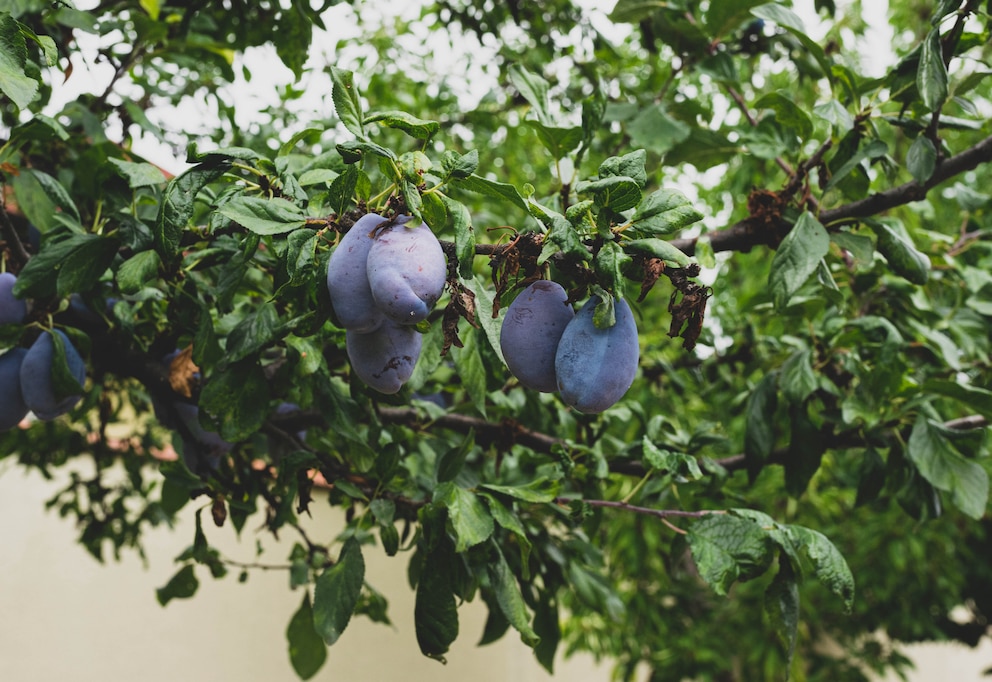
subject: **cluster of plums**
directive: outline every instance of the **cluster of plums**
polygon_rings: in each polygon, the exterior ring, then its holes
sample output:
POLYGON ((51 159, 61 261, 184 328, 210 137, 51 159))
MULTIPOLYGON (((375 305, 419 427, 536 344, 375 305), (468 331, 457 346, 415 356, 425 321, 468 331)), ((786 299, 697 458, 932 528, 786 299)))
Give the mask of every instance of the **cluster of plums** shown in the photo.
POLYGON ((408 215, 389 220, 371 212, 359 219, 343 237, 329 259, 327 274, 327 286, 338 323, 346 330, 346 350, 355 374, 370 387, 385 394, 395 394, 411 376, 421 351, 422 336, 415 326, 425 319, 441 295, 446 281, 447 263, 440 244, 426 223, 411 228, 408 215))
MULTIPOLYGON (((0 431, 13 428, 30 412, 41 420, 51 420, 67 412, 82 399, 78 394, 58 399, 53 387, 52 368, 55 355, 55 342, 52 335, 58 335, 62 345, 69 370, 81 386, 85 380, 85 363, 66 335, 59 330, 46 331, 41 333, 29 348, 15 347, 0 355, 0 431)), ((14 296, 12 290, 17 279, 12 273, 2 273, 0 277, 0 325, 23 323, 27 312, 26 303, 14 296)))
POLYGON ((623 299, 615 299, 615 325, 605 328, 597 327, 594 322, 595 309, 602 299, 592 296, 576 314, 569 303, 567 293, 554 281, 538 280, 523 290, 508 308, 502 325, 500 344, 507 366, 523 386, 542 392, 559 392, 564 402, 582 413, 600 413, 616 403, 632 385, 638 365, 639 351, 636 325, 629 304, 623 299))

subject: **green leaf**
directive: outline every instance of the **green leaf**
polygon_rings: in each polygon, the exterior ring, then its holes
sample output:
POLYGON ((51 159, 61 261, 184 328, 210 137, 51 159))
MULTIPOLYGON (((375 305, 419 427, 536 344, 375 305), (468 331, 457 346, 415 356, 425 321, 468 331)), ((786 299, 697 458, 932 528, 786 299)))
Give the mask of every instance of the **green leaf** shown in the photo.
POLYGON ((931 379, 923 383, 921 390, 925 393, 933 393, 951 398, 960 402, 987 417, 992 419, 992 391, 978 387, 947 380, 931 379))
POLYGON ((444 655, 458 635, 459 627, 456 601, 449 576, 450 572, 449 561, 453 560, 446 552, 436 551, 426 555, 416 592, 414 609, 416 636, 421 651, 424 655, 444 662, 444 655))
POLYGON ((633 146, 642 147, 660 155, 664 155, 676 145, 686 140, 690 136, 691 127, 668 114, 663 106, 659 104, 654 104, 645 107, 632 119, 627 124, 626 128, 633 146))
POLYGON ((814 574, 821 583, 843 600, 845 611, 849 613, 853 605, 855 590, 854 578, 846 561, 834 544, 822 533, 802 526, 791 525, 782 527, 793 552, 803 551, 813 566, 814 574))
POLYGON ((469 191, 493 198, 503 200, 527 211, 527 205, 523 198, 513 185, 488 179, 472 173, 469 177, 459 179, 456 186, 469 191))
POLYGON ((522 486, 508 486, 493 484, 482 484, 479 488, 530 503, 550 503, 557 497, 559 490, 559 482, 545 477, 540 477, 522 486))
POLYGON ((780 382, 784 396, 792 403, 802 403, 818 387, 815 373, 813 369, 813 351, 809 349, 799 349, 782 366, 780 382))
POLYGON ((197 194, 207 185, 222 176, 230 166, 230 161, 204 163, 189 169, 169 182, 162 197, 155 229, 155 247, 164 261, 170 261, 178 252, 182 235, 194 213, 194 204, 197 194))
POLYGON ((637 23, 648 18, 653 14, 659 10, 668 7, 670 3, 665 0, 618 0, 608 18, 615 23, 637 23))
POLYGON ((642 148, 621 156, 609 157, 599 165, 598 173, 600 178, 623 177, 631 179, 640 187, 644 187, 647 181, 646 164, 646 151, 642 148))
POLYGON ((878 252, 885 257, 892 271, 912 283, 922 285, 927 283, 931 266, 930 259, 924 254, 918 251, 903 231, 899 231, 885 221, 872 219, 864 221, 876 234, 878 252))
POLYGON ((69 368, 68 363, 65 344, 70 342, 59 332, 43 332, 49 334, 53 343, 53 349, 51 375, 53 392, 56 400, 61 400, 71 396, 79 396, 83 391, 83 387, 77 380, 69 368))
POLYGON ((287 273, 292 284, 297 285, 303 284, 312 273, 314 269, 318 235, 317 231, 304 227, 289 233, 287 238, 286 263, 287 273))
POLYGON ((779 644, 786 656, 788 669, 794 655, 798 628, 800 604, 798 582, 789 561, 782 557, 779 562, 779 570, 765 591, 764 600, 764 612, 779 644))
POLYGON ((85 291, 91 288, 108 268, 119 247, 117 239, 92 234, 72 235, 59 242, 47 244, 44 249, 32 258, 22 270, 14 287, 14 294, 21 298, 40 298, 54 296, 65 296, 71 293, 85 291))
POLYGON ((503 357, 500 342, 502 316, 493 317, 491 313, 493 308, 494 298, 491 287, 481 280, 480 275, 464 280, 465 286, 475 294, 477 310, 477 322, 484 332, 492 350, 505 366, 505 361, 503 357))
POLYGON ((624 284, 623 270, 633 260, 621 247, 618 243, 611 241, 606 241, 595 255, 594 266, 598 280, 602 286, 614 292, 619 296, 622 296, 624 284))
POLYGON ((928 34, 922 44, 916 78, 916 84, 924 105, 929 112, 938 112, 946 100, 948 93, 948 77, 947 68, 944 62, 939 27, 934 27, 928 34))
POLYGON ((821 223, 810 212, 804 212, 791 230, 782 241, 777 250, 771 264, 768 286, 776 308, 781 309, 787 305, 792 296, 806 281, 816 269, 820 260, 826 256, 829 250, 829 235, 821 223))
POLYGON ((429 140, 440 128, 440 122, 421 119, 402 111, 388 111, 373 114, 365 118, 365 123, 378 123, 384 126, 400 130, 416 139, 429 140))
POLYGON ((626 250, 640 252, 673 264, 679 267, 687 267, 692 265, 695 261, 669 242, 656 238, 645 238, 624 242, 623 245, 626 250))
POLYGON ((638 206, 631 220, 632 226, 637 233, 654 235, 669 234, 695 223, 703 218, 702 214, 697 210, 683 193, 677 190, 659 189, 647 196, 638 206))
POLYGON ((874 159, 885 155, 889 149, 884 141, 876 139, 866 145, 861 147, 835 171, 825 186, 825 190, 831 189, 844 179, 858 166, 864 161, 874 159))
POLYGON ((80 215, 76 206, 70 194, 60 182, 50 175, 42 171, 35 169, 24 169, 24 173, 31 176, 37 181, 44 193, 55 206, 71 217, 77 224, 80 220, 80 215))
POLYGON ((748 398, 746 410, 744 452, 750 477, 754 479, 770 455, 775 442, 774 417, 777 407, 778 375, 773 372, 765 375, 748 398))
POLYGON ((358 603, 365 575, 365 564, 360 545, 354 537, 350 537, 344 544, 336 564, 323 572, 316 580, 313 605, 313 627, 327 645, 333 645, 347 626, 358 603))
POLYGON ((556 249, 567 255, 583 260, 591 259, 591 254, 582 242, 575 226, 563 215, 553 210, 547 208, 531 200, 528 205, 530 213, 542 223, 548 230, 538 262, 543 265, 556 249))
POLYGON ((156 251, 150 250, 140 252, 123 262, 118 269, 116 276, 119 288, 123 294, 128 295, 136 294, 146 283, 156 278, 162 265, 160 256, 156 251))
POLYGON ((742 24, 749 16, 751 8, 763 4, 765 0, 711 0, 704 16, 704 22, 709 36, 714 39, 723 37, 730 33, 742 24))
POLYGON ((449 520, 455 540, 455 551, 460 553, 486 540, 492 535, 494 528, 493 519, 487 508, 475 493, 459 487, 449 480, 438 485, 434 492, 433 500, 447 508, 449 520))
POLYGON ((545 126, 553 126, 554 122, 549 110, 548 90, 549 86, 546 80, 540 76, 529 71, 524 67, 518 64, 512 64, 508 71, 510 82, 531 105, 533 110, 537 116, 539 122, 545 126))
POLYGON ((475 447, 475 437, 474 430, 470 429, 465 438, 459 443, 451 447, 437 458, 435 466, 435 478, 439 483, 453 481, 461 471, 468 455, 475 447))
POLYGON ((253 311, 246 315, 236 327, 228 335, 225 355, 223 359, 223 364, 227 364, 237 362, 259 351, 273 341, 277 335, 279 324, 279 318, 274 303, 266 302, 261 304, 253 311))
POLYGON ((294 670, 301 679, 309 679, 317 673, 326 661, 327 655, 327 648, 323 640, 315 630, 313 612, 311 606, 309 592, 305 592, 302 603, 289 622, 286 632, 290 660, 294 670))
POLYGON ((458 154, 452 150, 446 150, 442 157, 441 163, 445 178, 463 179, 471 176, 477 170, 479 163, 479 154, 477 150, 473 150, 463 155, 458 154))
POLYGON ((225 440, 233 442, 243 440, 261 428, 268 413, 269 383, 261 367, 252 358, 228 365, 223 371, 217 371, 207 379, 200 396, 199 406, 220 424, 219 432, 225 440))
POLYGON ((688 532, 687 537, 693 558, 701 576, 718 594, 725 595, 734 581, 752 578, 766 571, 772 557, 772 545, 766 532, 753 521, 724 514, 711 514, 693 523, 688 532))
POLYGON ((674 452, 665 448, 661 448, 654 444, 646 435, 642 440, 642 449, 644 463, 653 469, 671 475, 677 479, 688 480, 697 480, 703 477, 696 458, 681 452, 674 452))
POLYGON ((313 23, 307 13, 299 5, 291 5, 280 12, 276 21, 275 27, 279 40, 273 41, 276 52, 283 64, 291 70, 296 80, 301 79, 313 37, 313 23))
POLYGON ((454 363, 463 387, 468 393, 476 410, 484 417, 486 413, 487 404, 486 397, 486 387, 487 369, 480 350, 480 332, 471 328, 462 336, 462 346, 454 348, 452 352, 454 363))
POLYGON ((195 575, 193 564, 188 564, 175 574, 165 586, 156 590, 156 597, 161 606, 165 606, 173 599, 184 599, 192 597, 196 593, 199 583, 195 575))
POLYGON ((575 189, 578 194, 592 194, 595 203, 599 206, 619 212, 632 208, 640 202, 642 194, 638 183, 632 178, 625 176, 610 176, 596 180, 579 183, 575 189))
POLYGON ((804 140, 809 138, 813 131, 813 123, 808 113, 799 107, 791 97, 781 92, 770 92, 761 97, 753 104, 756 109, 770 109, 774 112, 776 120, 782 125, 795 129, 800 138, 804 140))
POLYGON ((919 135, 914 141, 907 154, 906 162, 908 169, 915 180, 921 184, 925 183, 933 174, 936 164, 937 151, 932 141, 924 135, 919 135))
POLYGON ((982 466, 965 458, 954 449, 935 424, 922 415, 918 415, 907 445, 907 456, 916 466, 923 478, 936 488, 950 494, 952 501, 963 513, 976 520, 982 518, 987 507, 989 487, 988 474, 982 466))
POLYGON ((18 23, 9 13, 0 13, 0 91, 4 94, 20 109, 26 109, 38 94, 39 82, 25 74, 25 67, 27 59, 27 51, 26 42, 18 23))
POLYGON ((455 235, 455 250, 458 267, 459 276, 465 279, 471 279, 475 256, 476 237, 472 222, 471 214, 468 208, 460 202, 442 194, 440 198, 447 212, 451 217, 455 235))
POLYGON ((362 110, 359 93, 354 85, 352 72, 331 65, 332 89, 332 99, 336 113, 345 128, 361 140, 366 138, 363 123, 362 110))
POLYGON ((548 126, 538 121, 527 120, 525 123, 534 129, 540 141, 556 160, 562 159, 582 142, 583 132, 581 127, 560 127, 548 126))
POLYGON ((257 197, 238 196, 217 209, 218 213, 241 225, 255 234, 264 235, 272 235, 290 232, 304 226, 306 215, 298 206, 284 199, 278 198, 269 199, 257 197))
POLYGON ((831 66, 822 47, 806 35, 805 27, 801 19, 792 10, 776 3, 768 3, 751 9, 751 13, 758 17, 775 23, 795 36, 807 51, 816 61, 826 78, 832 81, 833 77, 831 66))
POLYGON ((497 602, 502 613, 513 627, 519 632, 524 643, 531 647, 535 646, 539 643, 540 639, 530 624, 530 617, 528 613, 515 576, 501 551, 496 547, 497 558, 495 562, 488 565, 488 570, 497 602))
POLYGON ((109 157, 108 161, 116 167, 120 175, 127 180, 130 188, 135 188, 147 186, 156 186, 164 184, 166 180, 165 176, 161 169, 152 164, 143 162, 139 163, 131 162, 109 157))

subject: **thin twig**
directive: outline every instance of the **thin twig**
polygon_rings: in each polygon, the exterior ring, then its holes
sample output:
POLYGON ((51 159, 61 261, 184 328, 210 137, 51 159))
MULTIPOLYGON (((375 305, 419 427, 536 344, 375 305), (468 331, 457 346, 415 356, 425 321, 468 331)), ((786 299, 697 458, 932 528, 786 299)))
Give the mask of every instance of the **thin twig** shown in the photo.
POLYGON ((560 505, 568 505, 575 501, 594 507, 618 509, 661 519, 672 517, 691 518, 699 518, 716 514, 726 514, 726 510, 710 510, 690 511, 675 509, 656 509, 638 506, 621 501, 590 499, 575 499, 563 497, 559 497, 554 501, 560 505))

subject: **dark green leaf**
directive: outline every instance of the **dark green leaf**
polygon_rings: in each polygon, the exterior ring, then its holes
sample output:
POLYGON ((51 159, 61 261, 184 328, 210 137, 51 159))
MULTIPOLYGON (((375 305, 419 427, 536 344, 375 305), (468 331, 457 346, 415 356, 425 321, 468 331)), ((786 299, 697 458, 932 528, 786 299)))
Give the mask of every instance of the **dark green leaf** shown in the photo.
POLYGON ((365 123, 378 123, 384 126, 400 130, 417 139, 429 140, 440 128, 440 124, 436 121, 424 120, 402 111, 389 111, 370 115, 365 119, 365 123))
POLYGON ((512 185, 495 181, 473 174, 468 177, 457 180, 457 187, 486 196, 506 201, 527 211, 527 205, 517 189, 512 185))
POLYGON ((822 47, 808 36, 802 20, 791 10, 777 3, 768 3, 751 9, 751 13, 758 17, 775 23, 795 36, 807 51, 816 61, 826 78, 833 81, 833 75, 830 62, 828 60, 822 47))
POLYGON ((656 238, 645 238, 624 242, 623 245, 626 250, 639 252, 674 264, 679 267, 688 267, 694 263, 693 259, 673 245, 666 241, 656 238))
POLYGON ((164 184, 166 180, 165 176, 160 168, 152 164, 143 162, 139 163, 131 162, 113 158, 108 158, 109 162, 115 166, 122 177, 127 180, 130 188, 135 188, 149 186, 156 186, 164 184))
POLYGON ((546 126, 552 126, 554 122, 549 112, 548 83, 540 76, 529 71, 524 67, 518 64, 514 64, 509 69, 508 74, 511 83, 530 104, 537 117, 539 122, 546 126))
POLYGON ((274 235, 293 231, 304 226, 306 215, 298 206, 282 198, 267 199, 258 197, 239 196, 219 207, 217 212, 258 235, 274 235))
POLYGON ((884 141, 875 139, 866 145, 861 147, 835 171, 825 187, 828 190, 832 188, 847 177, 851 172, 865 160, 871 160, 885 155, 889 149, 884 141))
MULTIPOLYGON (((14 294, 21 298, 40 298, 61 295, 60 289, 66 293, 81 290, 77 288, 66 289, 60 286, 60 272, 70 258, 77 253, 99 256, 100 262, 95 265, 102 265, 95 277, 97 278, 104 272, 109 262, 107 254, 112 258, 117 246, 116 240, 91 234, 75 235, 59 242, 47 244, 44 249, 32 258, 22 270, 14 287, 14 294)), ((95 267, 89 267, 84 259, 77 258, 74 262, 73 270, 64 283, 67 287, 71 282, 93 283, 95 279, 89 280, 95 267)))
POLYGON ((53 344, 52 364, 51 371, 52 389, 56 400, 61 400, 71 396, 78 396, 82 394, 83 388, 70 369, 67 361, 65 344, 70 343, 59 333, 50 333, 53 344))
POLYGON ((162 197, 155 230, 155 246, 164 261, 169 262, 178 252, 182 233, 186 228, 193 215, 196 196, 202 188, 223 175, 229 167, 229 162, 221 162, 217 164, 202 164, 194 167, 174 178, 167 185, 162 197))
POLYGON ((470 430, 465 438, 459 443, 453 446, 437 458, 435 469, 435 479, 440 483, 454 480, 461 471, 468 455, 475 447, 475 437, 474 430, 470 430))
POLYGON ((936 165, 936 159, 937 153, 932 141, 924 135, 919 135, 914 141, 907 154, 906 164, 908 169, 915 180, 919 183, 925 183, 932 175, 936 165))
POLYGON ((25 67, 27 56, 26 41, 20 30, 18 22, 5 12, 0 14, 0 92, 4 93, 19 109, 25 109, 38 94, 39 82, 25 74, 25 67))
POLYGON ((946 100, 948 92, 948 79, 947 68, 944 62, 939 27, 934 27, 928 34, 922 43, 918 68, 916 78, 916 83, 924 105, 929 112, 938 112, 946 100))
POLYGON ((503 614, 514 628, 519 632, 524 643, 531 647, 535 646, 539 643, 540 639, 530 624, 530 619, 515 576, 502 553, 496 548, 497 558, 494 564, 489 564, 489 575, 492 582, 496 600, 503 614))
POLYGON ((488 539, 494 531, 493 518, 486 507, 475 493, 461 488, 449 481, 438 485, 434 493, 434 502, 444 505, 448 511, 448 516, 455 539, 455 551, 460 553, 488 539))
POLYGON ((609 15, 609 19, 615 23, 637 23, 649 17, 660 9, 668 7, 670 3, 664 0, 618 0, 613 9, 609 15))
POLYGON ((936 426, 923 416, 918 415, 908 442, 907 455, 925 479, 936 488, 949 494, 954 504, 967 515, 976 520, 982 518, 986 510, 989 489, 988 474, 982 466, 965 458, 957 452, 936 426))
POLYGON ((417 641, 421 651, 425 655, 444 662, 444 655, 458 635, 459 627, 455 597, 449 575, 451 558, 445 553, 436 551, 426 556, 416 591, 414 615, 417 641))
POLYGON ((638 206, 631 220, 633 230, 640 234, 654 235, 667 234, 677 231, 697 222, 703 218, 702 214, 694 208, 691 202, 679 190, 659 189, 647 196, 638 206))
POLYGON ((156 597, 161 606, 166 606, 168 602, 174 599, 183 599, 192 597, 196 592, 199 584, 194 572, 194 565, 188 564, 175 574, 165 586, 156 590, 156 597))
POLYGON ((507 486, 492 484, 482 484, 480 488, 526 502, 533 503, 550 503, 557 497, 559 490, 559 483, 551 479, 540 477, 522 486, 507 486))
POLYGON ((850 612, 853 605, 855 586, 854 578, 846 561, 834 544, 820 532, 800 526, 792 525, 784 527, 787 540, 793 545, 793 551, 803 550, 813 567, 815 575, 820 582, 843 600, 846 612, 850 612))
POLYGON ((763 0, 712 0, 704 16, 704 20, 709 36, 715 39, 720 38, 730 33, 749 18, 751 8, 763 4, 763 0))
POLYGON ((243 440, 262 427, 268 411, 269 393, 269 384, 262 369, 252 358, 237 363, 233 363, 209 377, 201 393, 199 406, 219 423, 221 436, 226 440, 233 442, 243 440))
POLYGON ((927 283, 931 266, 930 259, 924 254, 918 251, 906 235, 884 220, 865 220, 877 236, 877 249, 885 258, 893 272, 911 282, 919 286, 927 283))
POLYGON ((598 170, 599 178, 622 177, 632 179, 640 187, 644 187, 647 181, 646 164, 646 150, 639 149, 622 156, 610 157, 601 163, 598 170))
POLYGON ((331 65, 330 69, 332 80, 332 98, 336 114, 342 122, 346 129, 360 139, 365 139, 365 134, 362 122, 363 118, 359 93, 354 85, 352 72, 331 65))
POLYGON ((746 412, 744 452, 751 480, 755 478, 767 460, 775 443, 774 418, 777 406, 778 375, 774 372, 765 375, 748 398, 746 412))
POLYGON ((459 276, 465 279, 471 278, 475 255, 476 238, 472 223, 471 214, 465 205, 445 195, 441 195, 441 200, 452 220, 455 234, 455 252, 459 267, 459 276))
POLYGON ((783 394, 790 401, 794 403, 802 403, 817 387, 817 382, 813 367, 813 351, 809 349, 802 349, 795 352, 782 366, 780 381, 783 394))
POLYGON ((316 580, 313 605, 313 627, 327 645, 333 645, 347 626, 359 600, 365 573, 365 565, 360 546, 355 538, 351 537, 345 542, 336 564, 324 571, 316 580))
POLYGON ((464 179, 469 177, 476 172, 479 164, 479 155, 477 150, 473 150, 463 155, 461 155, 451 150, 447 150, 444 154, 441 162, 446 178, 464 179))
POLYGON ((116 278, 121 292, 127 295, 135 294, 148 282, 156 278, 162 264, 158 252, 149 250, 140 252, 123 262, 117 271, 116 278))
POLYGON ((725 595, 734 581, 748 579, 765 572, 772 558, 772 545, 766 532, 756 523, 750 520, 722 514, 711 514, 697 521, 690 527, 687 537, 693 558, 701 576, 718 594, 725 595))
POLYGON ((790 666, 795 650, 799 618, 799 591, 797 579, 788 560, 780 558, 779 571, 764 593, 764 611, 779 644, 786 656, 787 662, 786 667, 790 666))
POLYGON ((822 224, 810 212, 804 212, 792 229, 781 242, 772 261, 769 279, 769 288, 776 308, 784 308, 795 293, 816 269, 821 259, 827 255, 830 243, 829 236, 822 224))
POLYGON ((957 400, 979 413, 992 419, 992 391, 978 387, 947 380, 932 379, 924 382, 921 388, 923 392, 933 393, 957 400))
POLYGON ((580 144, 583 138, 583 130, 579 127, 560 127, 548 126, 538 121, 527 120, 526 124, 533 128, 542 144, 556 160, 563 158, 580 144))
POLYGON ((323 640, 317 633, 314 626, 314 619, 310 601, 309 592, 305 592, 301 605, 291 619, 286 631, 290 660, 294 670, 299 677, 305 680, 314 676, 325 663, 327 656, 327 648, 323 640))
POLYGON ((764 95, 753 104, 756 109, 771 109, 775 114, 776 119, 781 125, 794 128, 801 139, 808 139, 813 131, 813 123, 808 113, 798 106, 791 97, 781 92, 772 92, 764 95))
POLYGON ((80 215, 76 206, 72 198, 69 193, 58 180, 44 172, 36 169, 25 169, 23 172, 33 177, 38 183, 51 202, 78 223, 80 219, 80 215))

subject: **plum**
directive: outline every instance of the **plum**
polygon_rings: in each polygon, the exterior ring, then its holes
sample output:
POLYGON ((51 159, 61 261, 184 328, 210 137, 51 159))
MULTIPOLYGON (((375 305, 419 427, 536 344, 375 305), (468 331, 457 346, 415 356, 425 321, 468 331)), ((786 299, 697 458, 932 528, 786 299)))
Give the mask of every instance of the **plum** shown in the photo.
POLYGON ((51 334, 58 334, 62 342, 69 371, 82 386, 85 380, 85 363, 66 335, 59 330, 43 332, 32 345, 23 359, 19 373, 21 389, 25 404, 39 419, 50 420, 66 413, 81 400, 82 396, 76 395, 65 397, 60 400, 56 399, 52 378, 52 368, 55 349, 51 334))
POLYGON ((367 273, 368 254, 373 242, 371 232, 386 220, 377 214, 369 213, 359 219, 343 237, 328 261, 327 285, 334 311, 342 327, 360 332, 370 332, 379 327, 384 319, 382 314, 376 307, 369 284, 367 273))
POLYGON ((28 351, 23 348, 14 348, 0 356, 0 432, 13 428, 26 416, 29 411, 22 394, 19 376, 24 357, 28 351))
POLYGON ((579 311, 565 329, 559 342, 555 362, 558 389, 565 403, 583 413, 599 413, 610 407, 624 395, 633 382, 639 359, 639 349, 636 325, 629 305, 623 298, 615 301, 615 325, 602 329, 594 325, 594 312, 601 299, 594 295, 579 311))
POLYGON ((370 333, 360 333, 349 329, 346 333, 346 349, 354 371, 365 383, 381 393, 395 394, 411 376, 420 354, 422 343, 422 336, 414 327, 397 324, 388 319, 381 327, 370 333))
POLYGON ((233 448, 233 444, 225 440, 216 432, 207 430, 200 424, 198 406, 193 404, 180 401, 174 401, 173 406, 185 429, 179 431, 182 444, 182 453, 183 459, 189 469, 197 473, 203 473, 205 468, 215 470, 219 467, 221 457, 233 448))
POLYGON ((557 388, 555 368, 555 358, 560 338, 569 322, 574 318, 574 311, 567 301, 567 294, 563 287, 553 281, 541 280, 533 283, 521 292, 508 308, 501 327, 500 345, 505 360, 512 374, 526 387, 543 392, 554 392, 557 388))
POLYGON ((413 228, 397 222, 386 227, 376 235, 368 253, 367 268, 368 279, 372 294, 378 308, 391 320, 400 324, 415 324, 425 319, 441 295, 446 281, 447 267, 443 250, 435 235, 425 223, 413 228))
POLYGON ((8 272, 0 274, 0 325, 7 324, 18 324, 22 322, 26 316, 27 310, 25 301, 20 300, 14 297, 12 290, 17 280, 16 276, 11 273, 8 272))

